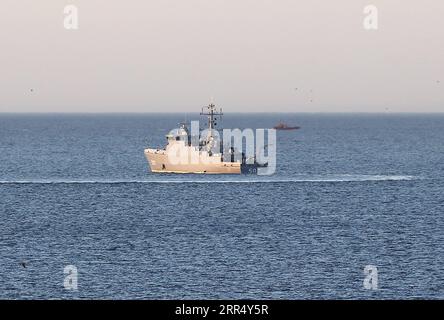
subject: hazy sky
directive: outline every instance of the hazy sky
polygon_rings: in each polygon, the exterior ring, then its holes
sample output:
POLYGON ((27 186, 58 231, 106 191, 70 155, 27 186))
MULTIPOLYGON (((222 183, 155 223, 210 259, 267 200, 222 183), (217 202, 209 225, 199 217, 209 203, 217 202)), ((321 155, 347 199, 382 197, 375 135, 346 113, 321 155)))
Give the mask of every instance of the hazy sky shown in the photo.
POLYGON ((216 103, 228 111, 334 112, 338 111, 379 112, 387 111, 444 112, 444 1, 438 0, 300 0, 13 0, 2 0, 0 23, 0 112, 164 112, 198 111, 213 96, 216 103), (75 4, 79 11, 79 30, 64 29, 64 5, 75 4), (379 12, 379 30, 364 30, 364 6, 374 4, 379 12))

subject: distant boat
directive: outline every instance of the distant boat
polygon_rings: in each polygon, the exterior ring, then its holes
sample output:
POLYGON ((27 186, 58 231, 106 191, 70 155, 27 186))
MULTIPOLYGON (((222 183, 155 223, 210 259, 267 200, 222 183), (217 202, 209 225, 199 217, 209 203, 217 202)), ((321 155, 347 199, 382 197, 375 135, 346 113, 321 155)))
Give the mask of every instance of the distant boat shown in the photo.
POLYGON ((274 125, 274 129, 279 130, 296 130, 301 128, 298 126, 289 126, 283 122, 279 122, 275 127, 274 125))

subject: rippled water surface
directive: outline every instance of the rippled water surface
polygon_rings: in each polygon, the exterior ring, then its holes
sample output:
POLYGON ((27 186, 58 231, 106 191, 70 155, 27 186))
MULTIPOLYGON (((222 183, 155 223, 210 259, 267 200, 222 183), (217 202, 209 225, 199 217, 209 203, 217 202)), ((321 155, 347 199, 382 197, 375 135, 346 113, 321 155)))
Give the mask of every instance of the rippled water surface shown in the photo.
POLYGON ((0 120, 0 298, 85 298, 152 299, 277 298, 294 299, 317 298, 444 298, 444 115, 312 115, 308 114, 274 115, 229 115, 223 120, 226 128, 268 128, 281 119, 302 126, 301 130, 277 133, 277 171, 273 176, 151 174, 143 154, 144 146, 162 147, 165 134, 183 120, 184 115, 22 115, 2 114, 0 120), (78 292, 66 291, 63 286, 65 265, 75 265, 78 270, 78 292), (374 265, 378 267, 379 289, 374 291, 363 288, 365 265, 374 265))

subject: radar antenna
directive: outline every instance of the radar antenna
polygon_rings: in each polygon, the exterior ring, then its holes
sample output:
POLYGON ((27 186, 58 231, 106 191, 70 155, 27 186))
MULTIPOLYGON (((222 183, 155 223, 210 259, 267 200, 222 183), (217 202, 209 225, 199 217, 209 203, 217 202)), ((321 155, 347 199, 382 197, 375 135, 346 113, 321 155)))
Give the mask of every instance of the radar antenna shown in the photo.
POLYGON ((208 133, 204 143, 207 147, 207 149, 211 149, 214 143, 214 138, 213 133, 217 125, 217 120, 221 120, 223 113, 221 108, 217 111, 216 107, 212 101, 207 107, 203 107, 201 112, 200 115, 203 115, 208 117, 208 133))
POLYGON ((210 131, 216 128, 217 124, 217 122, 215 121, 221 120, 223 115, 222 109, 221 107, 218 111, 215 105, 211 102, 207 107, 203 107, 201 112, 200 115, 203 115, 208 117, 208 128, 210 131))

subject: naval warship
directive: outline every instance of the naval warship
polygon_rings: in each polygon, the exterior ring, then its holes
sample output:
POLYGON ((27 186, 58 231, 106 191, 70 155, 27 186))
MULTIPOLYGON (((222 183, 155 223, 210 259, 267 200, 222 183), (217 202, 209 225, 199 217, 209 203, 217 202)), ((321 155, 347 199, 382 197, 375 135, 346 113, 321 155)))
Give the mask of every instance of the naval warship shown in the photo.
POLYGON ((262 164, 257 162, 255 157, 246 158, 245 153, 239 151, 232 147, 226 148, 221 139, 219 145, 217 146, 218 141, 215 134, 217 122, 223 115, 222 109, 217 110, 216 106, 212 102, 206 107, 202 108, 200 115, 207 116, 208 129, 204 130, 206 134, 199 132, 197 140, 190 135, 190 131, 185 123, 181 124, 180 128, 171 131, 166 135, 167 145, 162 149, 147 148, 143 151, 149 164, 150 168, 153 173, 181 173, 216 174, 253 174, 258 173, 257 169, 261 167, 268 167, 267 163, 262 164), (186 155, 186 161, 178 161, 176 154, 186 155))

